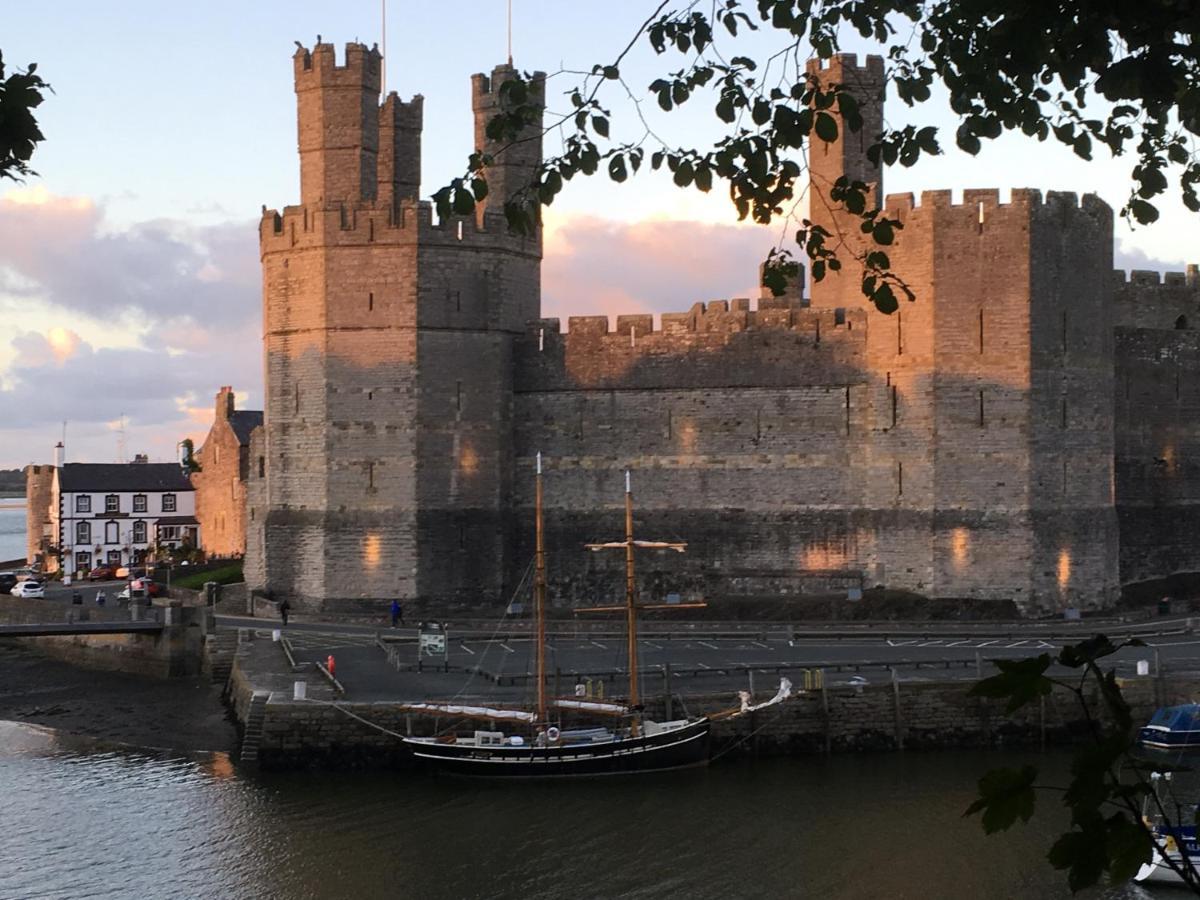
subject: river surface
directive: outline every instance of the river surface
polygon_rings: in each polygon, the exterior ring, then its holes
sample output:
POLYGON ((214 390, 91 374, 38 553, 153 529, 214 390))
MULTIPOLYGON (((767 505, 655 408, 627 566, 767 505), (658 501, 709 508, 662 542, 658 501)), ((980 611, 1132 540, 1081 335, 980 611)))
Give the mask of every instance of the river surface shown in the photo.
MULTIPOLYGON (((722 898, 1068 898, 1065 877, 1043 861, 1060 819, 1051 798, 1030 825, 988 838, 975 820, 960 818, 982 770, 1020 758, 985 752, 864 755, 738 763, 667 776, 544 785, 501 785, 390 774, 244 776, 221 753, 183 757, 103 744, 0 721, 0 897, 213 898, 722 898)), ((1079 896, 1090 898, 1148 898, 1157 895, 1124 885, 1079 896)), ((1040 762, 1061 774, 1067 757, 1053 754, 1040 762)))
POLYGON ((24 558, 26 553, 26 511, 25 498, 21 496, 16 497, 0 493, 0 562, 18 558, 24 558))

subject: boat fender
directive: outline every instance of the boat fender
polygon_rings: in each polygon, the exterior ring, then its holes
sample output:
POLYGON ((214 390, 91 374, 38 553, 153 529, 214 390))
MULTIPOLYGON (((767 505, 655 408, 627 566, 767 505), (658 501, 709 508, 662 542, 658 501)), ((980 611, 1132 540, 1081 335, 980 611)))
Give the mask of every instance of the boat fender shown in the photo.
POLYGON ((556 726, 552 726, 547 729, 546 734, 547 739, 552 742, 557 742, 560 737, 560 731, 556 726))

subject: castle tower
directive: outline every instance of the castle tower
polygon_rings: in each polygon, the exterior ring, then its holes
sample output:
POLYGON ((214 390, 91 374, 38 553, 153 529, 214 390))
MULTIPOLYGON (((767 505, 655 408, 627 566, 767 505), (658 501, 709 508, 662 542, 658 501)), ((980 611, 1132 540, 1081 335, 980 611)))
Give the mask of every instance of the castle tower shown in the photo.
MULTIPOLYGON (((491 76, 480 74, 472 75, 472 105, 474 116, 475 147, 479 151, 493 157, 493 164, 485 171, 490 191, 484 206, 501 212, 504 203, 529 184, 542 157, 542 119, 540 113, 516 138, 509 140, 492 140, 487 135, 487 124, 507 106, 502 93, 502 85, 516 78, 517 71, 510 63, 494 67, 491 76)), ((530 81, 530 101, 544 106, 544 73, 538 72, 530 81)))
POLYGON ((250 541, 248 569, 276 598, 289 597, 298 608, 344 610, 359 606, 373 610, 390 598, 487 600, 502 594, 506 497, 511 462, 511 337, 539 313, 541 239, 510 236, 499 213, 434 222, 430 204, 419 201, 422 99, 379 98, 380 55, 358 44, 347 45, 344 65, 338 65, 331 44, 295 56, 302 203, 279 212, 264 209, 260 235, 264 288, 266 406, 259 475, 251 476, 256 515, 263 516, 262 540, 250 541))
POLYGON ((870 56, 861 67, 853 55, 841 54, 822 69, 809 63, 822 82, 855 85, 865 126, 855 135, 840 124, 838 142, 810 147, 810 218, 848 243, 841 274, 831 274, 811 288, 813 308, 867 309, 866 370, 872 427, 864 483, 875 547, 865 560, 869 581, 940 597, 1011 600, 1024 609, 1055 609, 1112 599, 1117 585, 1115 513, 1111 497, 1113 440, 1111 291, 1107 283, 1112 241, 1112 212, 1099 198, 1020 190, 1002 204, 998 190, 966 190, 958 203, 948 190, 882 197, 882 175, 866 159, 866 150, 881 131, 882 110, 883 61, 870 56), (868 307, 860 291, 861 269, 852 256, 876 247, 858 228, 858 219, 828 201, 828 189, 842 172, 876 186, 876 201, 904 226, 886 248, 893 270, 917 295, 889 316, 868 307))

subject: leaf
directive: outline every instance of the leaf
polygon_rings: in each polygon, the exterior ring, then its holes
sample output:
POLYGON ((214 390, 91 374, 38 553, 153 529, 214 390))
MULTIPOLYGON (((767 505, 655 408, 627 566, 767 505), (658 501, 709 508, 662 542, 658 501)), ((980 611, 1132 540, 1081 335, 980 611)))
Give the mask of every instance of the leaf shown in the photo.
POLYGON ((891 287, 886 282, 881 284, 870 293, 870 298, 879 312, 889 315, 895 312, 898 308, 898 301, 891 287))
POLYGON ((1124 815, 1118 814, 1119 818, 1115 817, 1109 820, 1108 838, 1106 848, 1109 859, 1108 872, 1110 880, 1117 885, 1131 880, 1142 865, 1151 861, 1153 850, 1153 842, 1149 833, 1145 828, 1126 819, 1124 815))
POLYGON ((994 662, 1000 673, 976 683, 970 690, 970 695, 995 699, 1008 699, 1006 711, 1011 713, 1032 701, 1049 694, 1052 689, 1052 683, 1044 674, 1053 660, 1047 653, 1036 657, 1019 660, 998 659, 994 662))
POLYGON ((619 183, 625 181, 627 177, 627 172, 624 159, 621 155, 616 155, 611 158, 609 162, 608 169, 609 175, 612 180, 619 183))
POLYGON ((1106 635, 1099 634, 1076 644, 1064 646, 1060 652, 1058 662, 1062 665, 1073 668, 1078 668, 1090 662, 1095 662, 1116 652, 1118 648, 1114 645, 1106 635))
POLYGON ((1157 220, 1159 216, 1157 208, 1152 204, 1144 200, 1136 199, 1130 201, 1129 210, 1138 222, 1145 225, 1151 224, 1157 220))
POLYGON ((979 797, 965 810, 964 817, 982 812, 982 824, 986 834, 1009 829, 1018 818, 1027 823, 1035 810, 1036 796, 1033 788, 1038 772, 1036 767, 1027 765, 1019 769, 1002 768, 989 771, 978 781, 979 797))
POLYGON ((1068 869, 1068 884, 1071 890, 1075 892, 1095 884, 1107 867, 1107 858, 1103 836, 1074 831, 1062 835, 1054 844, 1046 857, 1056 869, 1068 869))
POLYGON ((838 134, 838 128, 837 123, 833 116, 823 112, 816 113, 814 130, 818 136, 825 142, 830 143, 836 141, 838 134))

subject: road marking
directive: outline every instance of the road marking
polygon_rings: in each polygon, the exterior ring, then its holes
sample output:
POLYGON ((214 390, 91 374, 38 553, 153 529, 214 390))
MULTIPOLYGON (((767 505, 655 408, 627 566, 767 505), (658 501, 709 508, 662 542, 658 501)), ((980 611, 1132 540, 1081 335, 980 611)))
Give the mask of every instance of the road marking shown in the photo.
POLYGON ((465 643, 461 643, 460 645, 462 649, 472 655, 476 655, 475 651, 471 650, 465 643))
POLYGON ((706 641, 698 640, 696 643, 707 648, 715 651, 719 649, 717 646, 706 641))
POLYGON ((711 668, 710 666, 702 662, 698 662, 697 664, 699 667, 707 670, 711 668))
POLYGON ((970 639, 966 639, 949 643, 945 646, 949 647, 953 647, 960 646, 964 644, 970 643, 970 639))
POLYGON ((1022 640, 1008 645, 1008 649, 1014 649, 1023 646, 1028 641, 1022 640))
POLYGON ((981 648, 989 646, 998 642, 998 639, 992 639, 987 641, 983 642, 978 645, 981 648))
POLYGON ((910 640, 898 641, 894 641, 889 638, 887 642, 889 646, 896 647, 911 645, 917 643, 916 639, 910 640))
POLYGON ((507 644, 501 641, 500 645, 504 650, 510 653, 515 653, 515 650, 507 645, 507 644))
POLYGON ((1039 643, 1039 648, 1054 648, 1055 645, 1042 639, 1039 643))
POLYGON ((769 649, 769 645, 765 643, 757 641, 752 641, 751 643, 756 646, 763 649, 769 649))
POLYGON ((601 649, 607 649, 605 645, 599 642, 594 640, 590 640, 589 643, 601 649))
POLYGON ((661 646, 651 641, 643 640, 642 643, 652 648, 657 650, 661 650, 662 648, 661 646))
POLYGON ((928 641, 920 644, 919 646, 924 647, 929 647, 942 645, 945 639, 936 639, 938 640, 928 641))

